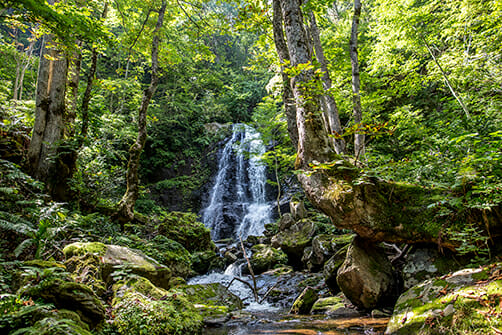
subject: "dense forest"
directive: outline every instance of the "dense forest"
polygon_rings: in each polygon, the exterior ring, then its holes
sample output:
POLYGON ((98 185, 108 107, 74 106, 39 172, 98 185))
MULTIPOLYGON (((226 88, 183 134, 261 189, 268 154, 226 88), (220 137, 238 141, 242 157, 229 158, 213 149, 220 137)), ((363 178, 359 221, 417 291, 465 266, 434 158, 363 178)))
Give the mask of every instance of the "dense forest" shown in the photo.
POLYGON ((0 331, 11 334, 225 334, 241 327, 250 327, 247 333, 262 334, 252 326, 261 320, 249 307, 253 304, 222 283, 194 283, 193 279, 240 263, 244 273, 233 279, 253 292, 249 299, 281 309, 280 315, 316 314, 320 320, 356 319, 353 334, 502 334, 502 112, 502 0, 464 0, 348 1, 300 0, 143 0, 5 0, 0 5, 0 303, 0 331), (271 213, 258 221, 258 237, 232 226, 229 237, 203 218, 210 206, 227 225, 235 218, 228 205, 214 207, 215 190, 224 165, 230 171, 251 163, 254 175, 221 182, 239 184, 235 194, 227 187, 220 199, 250 196, 260 166, 265 166, 266 183, 260 196, 268 199, 271 213), (236 148, 257 140, 258 131, 261 151, 236 148))

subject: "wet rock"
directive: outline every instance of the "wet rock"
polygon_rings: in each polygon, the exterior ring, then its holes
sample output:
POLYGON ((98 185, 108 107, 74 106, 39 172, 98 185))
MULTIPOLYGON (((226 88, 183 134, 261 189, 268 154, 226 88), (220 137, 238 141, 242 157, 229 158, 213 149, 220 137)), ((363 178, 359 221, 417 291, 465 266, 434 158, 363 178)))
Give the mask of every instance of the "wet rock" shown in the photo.
POLYGON ((227 261, 228 265, 229 264, 236 262, 238 259, 238 258, 235 254, 230 251, 226 251, 224 255, 224 257, 227 261))
POLYGON ((494 334, 494 328, 500 329, 502 322, 499 317, 489 319, 484 316, 500 308, 500 298, 502 294, 502 263, 497 263, 489 266, 459 270, 452 274, 434 278, 425 281, 412 287, 400 296, 396 304, 385 334, 440 334, 446 328, 450 334, 462 334, 471 333, 473 329, 478 334, 494 334))
POLYGON ((74 256, 82 256, 88 254, 93 254, 97 256, 100 261, 99 265, 101 268, 102 277, 109 281, 113 280, 112 275, 117 269, 126 269, 132 273, 147 278, 160 287, 169 288, 169 284, 172 274, 170 269, 138 251, 134 251, 125 247, 114 245, 107 245, 97 242, 88 242, 84 243, 78 242, 66 246, 62 251, 68 259, 74 256))
POLYGON ((277 265, 286 264, 288 260, 287 255, 282 251, 274 248, 269 245, 257 244, 251 248, 253 253, 250 260, 251 265, 255 274, 259 274, 273 268, 277 265))
POLYGON ((337 282, 340 288, 345 295, 353 304, 362 309, 371 309, 381 305, 387 305, 391 304, 395 301, 394 294, 396 294, 397 282, 394 277, 394 271, 390 262, 384 254, 382 250, 376 247, 371 241, 365 240, 356 236, 347 251, 346 259, 338 271, 337 282))
POLYGON ((295 225, 295 221, 290 213, 287 213, 283 215, 279 221, 278 226, 278 230, 281 231, 285 231, 285 230, 290 228, 294 223, 295 225))
POLYGON ((337 277, 338 270, 344 262, 346 258, 347 251, 349 246, 349 243, 339 249, 325 264, 323 270, 323 274, 326 284, 330 291, 334 294, 340 292, 340 287, 339 287, 336 279, 337 277))
POLYGON ((309 314, 314 304, 318 298, 317 291, 311 287, 306 287, 300 295, 295 301, 292 306, 290 310, 290 314, 299 314, 304 315, 309 314))
POLYGON ((304 202, 302 201, 291 201, 290 204, 290 213, 294 220, 298 221, 303 219, 307 217, 307 210, 305 209, 304 202))
POLYGON ((213 270, 219 269, 223 269, 225 265, 226 260, 218 255, 212 250, 204 251, 196 252, 192 253, 191 258, 192 268, 195 272, 199 274, 203 274, 213 270))

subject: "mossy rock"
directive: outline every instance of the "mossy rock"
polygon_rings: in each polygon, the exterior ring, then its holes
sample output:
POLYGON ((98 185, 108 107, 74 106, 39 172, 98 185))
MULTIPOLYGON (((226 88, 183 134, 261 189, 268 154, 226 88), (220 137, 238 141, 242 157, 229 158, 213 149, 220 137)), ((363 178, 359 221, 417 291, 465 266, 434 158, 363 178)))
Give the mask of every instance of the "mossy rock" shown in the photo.
POLYGON ((197 221, 197 217, 194 213, 172 212, 167 215, 162 223, 157 227, 158 233, 178 242, 190 252, 210 250, 216 248, 211 238, 209 229, 205 227, 203 223, 197 221))
POLYGON ((223 269, 225 264, 225 259, 221 258, 214 250, 207 250, 205 251, 199 251, 192 253, 191 258, 192 270, 199 274, 204 274, 212 270, 223 269))
POLYGON ((56 308, 72 310, 79 314, 80 318, 85 322, 91 325, 91 327, 95 327, 104 320, 105 314, 105 309, 102 302, 88 286, 79 283, 66 281, 59 279, 49 278, 37 283, 33 283, 21 288, 18 294, 25 297, 30 297, 33 299, 40 299, 54 304, 56 308))
POLYGON ((120 281, 113 286, 114 294, 114 298, 112 304, 112 309, 115 316, 113 323, 119 334, 142 334, 147 333, 152 335, 163 334, 200 334, 203 326, 202 318, 192 303, 188 301, 184 295, 173 292, 169 292, 161 288, 155 286, 145 278, 136 276, 124 281, 120 281))
POLYGON ((303 315, 310 314, 312 307, 317 300, 318 296, 317 291, 311 287, 307 286, 293 304, 290 310, 290 314, 301 314, 303 315))
MULTIPOLYGON (((70 321, 78 329, 89 330, 89 326, 81 321, 79 315, 75 312, 63 309, 56 310, 52 304, 44 304, 39 302, 35 302, 30 298, 23 298, 16 295, 3 295, 0 299, 0 330, 4 333, 12 333, 16 330, 26 329, 33 330, 31 327, 38 321, 48 318, 55 320, 63 320, 70 321)), ((38 334, 36 331, 31 334, 38 334)), ((38 327, 33 328, 38 330, 38 327)))
POLYGON ((259 274, 264 272, 277 266, 287 264, 288 258, 286 254, 281 250, 276 249, 268 245, 260 244, 256 244, 251 249, 253 253, 250 259, 251 265, 255 274, 259 274))
POLYGON ((19 329, 11 334, 16 335, 92 335, 93 333, 89 332, 85 327, 71 319, 61 319, 52 317, 48 317, 38 321, 32 326, 25 328, 19 329))
POLYGON ((347 251, 349 246, 348 244, 341 248, 324 264, 323 273, 325 282, 329 289, 333 294, 340 292, 340 288, 336 280, 338 270, 344 262, 346 257, 347 251))
POLYGON ((272 246, 276 248, 280 247, 283 252, 287 254, 288 258, 290 264, 297 268, 301 267, 301 261, 305 248, 311 245, 312 240, 316 232, 316 223, 307 220, 303 220, 294 224, 286 230, 280 232, 272 238, 272 246))
POLYGON ((312 307, 311 312, 311 314, 319 314, 336 313, 336 309, 337 310, 341 308, 345 308, 345 304, 343 298, 336 296, 333 297, 321 298, 316 301, 312 307))
POLYGON ((170 280, 172 276, 172 271, 167 267, 159 263, 154 259, 145 255, 140 251, 130 249, 126 247, 115 245, 107 245, 97 242, 79 243, 71 244, 65 247, 63 251, 67 257, 80 256, 89 254, 98 256, 102 277, 107 282, 112 281, 116 271, 128 272, 145 277, 152 281, 156 285, 168 289, 170 280))
POLYGON ((494 334, 496 329, 502 329, 501 307, 502 301, 502 262, 481 268, 460 270, 452 274, 427 280, 411 288, 400 296, 395 306, 393 315, 387 327, 386 334, 440 334, 444 333, 453 334, 494 334), (493 315, 497 317, 487 317, 493 315))
POLYGON ((74 256, 64 262, 67 268, 71 273, 71 276, 74 281, 88 285, 98 296, 102 296, 105 294, 107 286, 102 273, 101 260, 98 255, 89 253, 81 256, 74 256))

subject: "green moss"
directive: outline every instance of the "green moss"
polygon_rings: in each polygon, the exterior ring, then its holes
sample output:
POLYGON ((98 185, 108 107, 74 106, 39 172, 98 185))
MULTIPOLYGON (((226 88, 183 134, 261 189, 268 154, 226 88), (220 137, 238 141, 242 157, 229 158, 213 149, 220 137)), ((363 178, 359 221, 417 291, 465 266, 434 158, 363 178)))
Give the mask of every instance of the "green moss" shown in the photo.
POLYGON ((338 297, 327 297, 329 298, 325 298, 319 299, 317 300, 312 307, 311 312, 313 314, 325 314, 325 313, 330 311, 334 311, 340 308, 344 308, 346 306, 345 305, 342 298, 338 297))
POLYGON ((261 244, 257 244, 251 248, 253 253, 250 260, 251 265, 256 274, 258 274, 270 269, 276 266, 283 265, 287 263, 288 259, 287 255, 281 250, 276 249, 268 245, 261 244))
POLYGON ((83 255, 88 253, 95 254, 100 256, 104 256, 107 250, 107 246, 105 244, 98 242, 78 242, 67 245, 63 250, 65 257, 69 258, 73 256, 78 256, 83 255))
POLYGON ((37 259, 33 259, 35 260, 31 260, 23 262, 23 265, 41 268, 49 268, 58 267, 62 269, 67 270, 66 269, 65 265, 55 261, 48 261, 37 259))

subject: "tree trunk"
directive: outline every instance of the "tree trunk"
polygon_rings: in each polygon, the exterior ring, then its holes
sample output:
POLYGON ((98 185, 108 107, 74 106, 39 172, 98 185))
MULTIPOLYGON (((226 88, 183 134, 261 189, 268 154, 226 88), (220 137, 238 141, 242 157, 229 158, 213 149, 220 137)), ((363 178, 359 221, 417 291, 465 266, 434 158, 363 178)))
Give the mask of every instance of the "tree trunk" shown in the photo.
MULTIPOLYGON (((309 164, 315 160, 323 162, 332 159, 333 153, 321 118, 319 105, 317 97, 312 97, 307 87, 314 78, 312 69, 306 69, 299 74, 292 78, 292 86, 296 104, 297 112, 296 116, 299 139, 297 158, 295 165, 296 168, 308 168, 309 164)), ((309 63, 311 59, 309 53, 307 37, 304 29, 302 16, 299 0, 283 0, 281 4, 287 42, 292 67, 309 63)))
POLYGON ((33 53, 36 40, 34 36, 32 34, 32 39, 30 43, 26 52, 27 57, 22 67, 18 85, 18 88, 17 99, 22 100, 23 91, 24 79, 25 74, 27 69, 31 62, 31 58, 33 53))
POLYGON ((284 39, 282 14, 280 0, 273 0, 273 29, 275 45, 281 64, 281 74, 283 82, 283 100, 287 122, 287 127, 290 138, 295 148, 298 148, 298 131, 296 123, 296 109, 293 92, 289 76, 284 71, 286 63, 289 63, 289 52, 286 43, 284 39))
MULTIPOLYGON (((350 42, 350 54, 352 70, 353 109, 354 124, 358 125, 362 123, 362 112, 360 92, 360 79, 358 57, 358 29, 361 10, 361 4, 360 0, 354 0, 354 11, 350 42)), ((354 153, 357 161, 360 157, 364 156, 365 150, 365 135, 356 131, 354 138, 354 153)))
MULTIPOLYGON (((321 67, 323 73, 322 80, 323 87, 326 93, 323 97, 325 107, 324 112, 328 127, 329 134, 335 134, 342 135, 343 130, 342 129, 337 106, 335 101, 330 91, 332 87, 332 83, 327 66, 327 61, 322 48, 319 29, 317 25, 314 13, 310 10, 310 25, 312 38, 316 57, 321 67)), ((335 138, 331 137, 330 139, 337 154, 341 154, 345 153, 345 142, 343 138, 335 138)))
POLYGON ((56 50, 52 35, 44 36, 42 53, 41 54, 37 81, 36 98, 35 123, 28 152, 28 165, 32 175, 37 179, 45 182, 50 192, 53 184, 57 178, 55 164, 58 143, 63 139, 64 131, 65 98, 68 63, 66 58, 60 51, 56 50))
POLYGON ((146 119, 148 107, 152 97, 157 87, 159 78, 158 73, 159 66, 158 61, 158 52, 160 41, 160 30, 162 26, 167 3, 163 0, 161 7, 158 13, 158 19, 153 34, 151 55, 152 59, 151 80, 149 87, 144 91, 138 117, 138 135, 136 141, 131 147, 129 151, 130 154, 126 179, 127 181, 127 189, 123 197, 118 205, 118 210, 115 216, 122 226, 126 223, 134 220, 134 207, 139 194, 139 176, 138 176, 140 161, 140 156, 143 150, 147 136, 147 121, 146 119))

